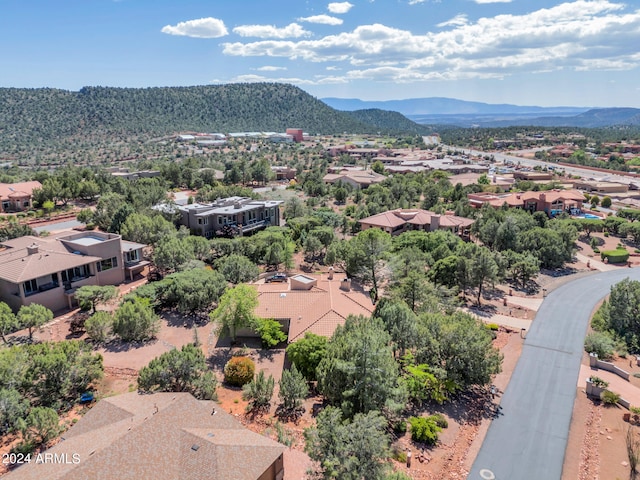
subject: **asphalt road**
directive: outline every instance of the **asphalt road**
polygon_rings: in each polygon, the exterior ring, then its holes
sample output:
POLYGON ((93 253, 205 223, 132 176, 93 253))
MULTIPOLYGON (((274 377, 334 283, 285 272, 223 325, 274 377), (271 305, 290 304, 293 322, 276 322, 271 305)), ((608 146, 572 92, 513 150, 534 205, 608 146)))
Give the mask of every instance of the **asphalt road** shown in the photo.
POLYGON ((569 431, 583 349, 583 343, 591 314, 597 303, 609 293, 611 286, 627 277, 640 281, 640 268, 622 268, 618 270, 594 274, 568 283, 551 292, 541 306, 526 337, 521 356, 500 402, 500 414, 492 421, 479 453, 467 478, 471 480, 560 480, 569 431))

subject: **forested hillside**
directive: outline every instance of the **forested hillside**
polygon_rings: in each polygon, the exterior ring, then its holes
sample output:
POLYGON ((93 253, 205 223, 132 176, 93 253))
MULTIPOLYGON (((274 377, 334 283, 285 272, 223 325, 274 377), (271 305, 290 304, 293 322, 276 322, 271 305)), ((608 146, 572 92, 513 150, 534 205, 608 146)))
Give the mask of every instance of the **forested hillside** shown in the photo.
POLYGON ((288 127, 299 127, 312 133, 364 132, 373 130, 350 117, 329 107, 300 89, 290 85, 264 84, 233 84, 189 87, 135 88, 84 87, 78 92, 49 89, 0 89, 0 135, 17 140, 52 140, 61 136, 88 135, 111 133, 163 135, 180 131, 283 131, 288 127))
POLYGON ((379 132, 390 133, 411 133, 425 135, 433 132, 432 128, 427 126, 418 124, 408 119, 398 112, 376 109, 361 110, 346 112, 355 120, 368 125, 373 125, 377 127, 379 132))

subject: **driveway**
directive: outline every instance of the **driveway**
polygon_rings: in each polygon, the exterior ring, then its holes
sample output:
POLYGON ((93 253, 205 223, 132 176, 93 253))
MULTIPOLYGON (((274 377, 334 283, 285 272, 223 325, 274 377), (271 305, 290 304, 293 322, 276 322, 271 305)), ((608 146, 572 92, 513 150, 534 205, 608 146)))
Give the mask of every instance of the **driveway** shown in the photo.
POLYGON ((553 480, 560 479, 575 397, 583 349, 583 344, 591 313, 599 301, 608 294, 612 285, 628 277, 634 280, 640 280, 640 269, 632 268, 593 274, 568 283, 551 292, 541 306, 527 336, 520 359, 501 401, 499 414, 492 422, 479 453, 467 478, 473 480, 527 480, 540 479, 553 480))

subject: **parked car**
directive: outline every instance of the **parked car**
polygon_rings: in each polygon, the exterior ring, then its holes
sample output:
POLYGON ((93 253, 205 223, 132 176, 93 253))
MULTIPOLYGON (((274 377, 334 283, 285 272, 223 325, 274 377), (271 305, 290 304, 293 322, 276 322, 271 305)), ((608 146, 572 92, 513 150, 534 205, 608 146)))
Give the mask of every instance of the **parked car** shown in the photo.
POLYGON ((265 278, 265 283, 280 282, 285 283, 288 281, 288 277, 283 273, 276 273, 276 274, 269 276, 265 278))

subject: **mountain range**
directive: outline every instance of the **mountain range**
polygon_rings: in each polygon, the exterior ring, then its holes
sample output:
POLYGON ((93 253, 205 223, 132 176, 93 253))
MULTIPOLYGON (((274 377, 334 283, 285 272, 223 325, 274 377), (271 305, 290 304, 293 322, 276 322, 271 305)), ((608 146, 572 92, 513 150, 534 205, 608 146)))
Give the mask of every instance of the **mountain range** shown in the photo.
POLYGON ((335 109, 347 111, 366 109, 376 109, 397 111, 416 123, 430 125, 454 125, 464 127, 500 127, 526 125, 553 127, 565 126, 594 128, 618 125, 640 125, 640 109, 630 108, 598 108, 563 106, 553 107, 523 106, 508 104, 492 104, 439 97, 433 97, 383 101, 367 101, 351 98, 335 98, 329 97, 321 100, 335 109))

